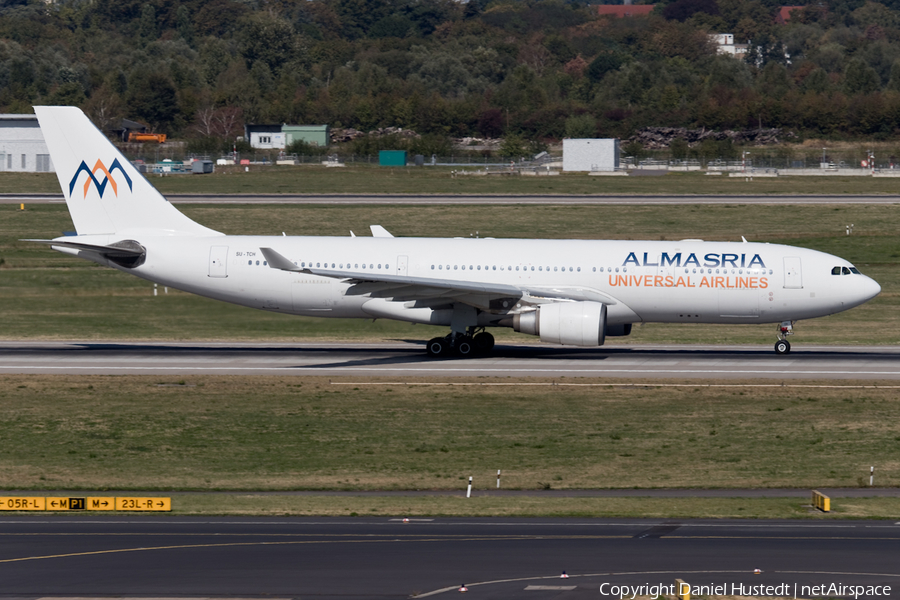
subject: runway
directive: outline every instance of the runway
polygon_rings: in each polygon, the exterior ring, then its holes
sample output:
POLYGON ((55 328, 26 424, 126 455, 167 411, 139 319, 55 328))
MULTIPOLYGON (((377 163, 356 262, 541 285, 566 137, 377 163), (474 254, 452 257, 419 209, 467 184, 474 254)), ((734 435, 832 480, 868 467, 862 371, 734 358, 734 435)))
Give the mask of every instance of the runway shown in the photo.
POLYGON ((471 597, 501 600, 517 598, 551 599, 616 598, 613 586, 671 585, 679 577, 693 586, 724 585, 726 594, 754 586, 785 586, 783 596, 848 596, 844 593, 804 593, 804 586, 879 586, 880 597, 893 598, 900 583, 900 524, 888 521, 708 521, 545 519, 412 519, 405 524, 400 517, 320 518, 102 518, 82 517, 0 517, 0 575, 3 597, 38 598, 45 596, 94 597, 118 595, 152 597, 382 598, 449 597, 465 583, 471 597))
MULTIPOLYGON (((357 195, 351 194, 226 194, 213 195, 196 194, 167 194, 167 199, 173 204, 286 204, 309 205, 466 205, 477 204, 500 205, 734 205, 836 205, 857 204, 868 205, 900 203, 900 196, 886 195, 845 196, 841 195, 686 195, 682 196, 662 195, 434 195, 388 194, 357 195)), ((64 203, 63 195, 59 194, 1 194, 0 204, 45 204, 64 203)))
POLYGON ((435 377, 604 378, 740 380, 753 379, 773 385, 785 380, 851 380, 865 383, 900 379, 900 347, 805 346, 796 342, 790 355, 777 356, 770 346, 740 346, 650 345, 579 348, 542 345, 508 345, 500 342, 490 357, 428 359, 422 343, 404 342, 364 343, 248 343, 72 342, 0 342, 0 374, 204 374, 380 377, 435 377))

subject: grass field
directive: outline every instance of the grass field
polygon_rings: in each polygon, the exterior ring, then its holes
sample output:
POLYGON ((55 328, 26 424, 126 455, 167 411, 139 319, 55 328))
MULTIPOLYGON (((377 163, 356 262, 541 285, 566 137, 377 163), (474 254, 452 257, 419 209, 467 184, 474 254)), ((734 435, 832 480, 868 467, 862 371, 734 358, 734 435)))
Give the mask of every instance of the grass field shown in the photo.
POLYGON ((762 499, 756 498, 679 498, 669 499, 642 497, 616 498, 559 498, 534 496, 520 497, 442 497, 316 496, 237 494, 173 494, 173 514, 190 515, 228 515, 367 516, 528 517, 709 518, 828 519, 870 518, 895 520, 900 512, 900 498, 872 498, 832 499, 832 512, 827 514, 808 509, 809 499, 787 498, 762 499))
POLYGON ((470 475, 478 489, 493 488, 497 469, 502 469, 505 489, 640 488, 855 487, 867 482, 869 465, 875 465, 878 486, 900 486, 900 436, 896 430, 900 409, 896 388, 716 386, 659 387, 652 385, 578 385, 522 386, 508 380, 477 379, 468 381, 508 385, 447 386, 365 385, 350 379, 201 376, 182 379, 141 376, 3 376, 0 380, 0 440, 0 479, 6 489, 172 490, 409 489, 463 490, 470 475))
MULTIPOLYGON (((365 236, 371 223, 380 223, 398 236, 461 236, 526 237, 604 239, 676 239, 700 237, 712 240, 746 239, 810 247, 846 257, 882 284, 883 292, 877 299, 844 314, 800 323, 794 343, 889 344, 900 343, 900 272, 897 267, 900 256, 900 209, 893 206, 749 206, 736 204, 712 206, 526 206, 499 208, 486 206, 309 206, 255 205, 179 206, 189 216, 215 229, 231 234, 348 235, 350 230, 365 236), (855 224, 852 236, 845 235, 846 224, 855 224)), ((444 329, 390 322, 300 318, 242 308, 174 291, 153 298, 151 283, 50 251, 48 247, 17 241, 21 238, 49 238, 73 228, 64 205, 29 205, 24 212, 13 205, 0 206, 0 339, 138 339, 181 340, 428 339, 444 329)), ((774 339, 773 325, 715 326, 650 324, 636 328, 631 337, 609 339, 614 344, 678 342, 727 343, 771 343, 774 339)), ((533 337, 498 329, 500 340, 534 343, 533 337)))
MULTIPOLYGON (((797 177, 757 178, 752 181, 724 176, 711 177, 701 173, 670 173, 664 176, 592 177, 584 173, 568 173, 553 177, 451 176, 452 168, 395 168, 361 165, 337 169, 309 165, 295 167, 253 166, 245 173, 242 168, 217 168, 215 175, 151 176, 150 180, 162 193, 192 193, 215 194, 253 193, 422 194, 640 194, 687 195, 854 194, 896 195, 900 190, 900 179, 861 177, 797 177)), ((59 184, 55 174, 21 173, 0 173, 0 193, 60 193, 59 184)))

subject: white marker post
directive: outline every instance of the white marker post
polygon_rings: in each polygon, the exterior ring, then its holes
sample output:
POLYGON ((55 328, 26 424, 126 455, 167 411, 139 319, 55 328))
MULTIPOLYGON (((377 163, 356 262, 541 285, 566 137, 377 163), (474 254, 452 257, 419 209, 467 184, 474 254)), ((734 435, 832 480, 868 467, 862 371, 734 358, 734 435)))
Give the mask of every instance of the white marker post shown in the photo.
POLYGON ((874 466, 871 466, 870 469, 870 477, 869 486, 872 487, 873 487, 874 475, 874 466))
POLYGON ((497 481, 496 486, 498 490, 500 487, 501 470, 499 469, 498 468, 497 475, 497 481))
POLYGON ((157 286, 158 285, 154 283, 153 290, 153 296, 156 297, 158 293, 157 286))
POLYGON ((472 482, 473 478, 471 475, 469 478, 467 491, 466 495, 467 499, 471 497, 472 486, 472 482))

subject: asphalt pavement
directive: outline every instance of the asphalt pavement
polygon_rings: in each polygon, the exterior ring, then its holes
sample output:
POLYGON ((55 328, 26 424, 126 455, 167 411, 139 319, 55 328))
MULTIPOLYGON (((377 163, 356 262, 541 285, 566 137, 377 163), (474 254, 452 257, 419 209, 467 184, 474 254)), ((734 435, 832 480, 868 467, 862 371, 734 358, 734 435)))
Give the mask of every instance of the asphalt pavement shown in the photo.
POLYGON ((472 597, 497 599, 530 598, 542 599, 619 598, 613 586, 672 585, 677 577, 694 586, 725 586, 725 592, 750 591, 751 586, 784 586, 785 595, 847 597, 848 593, 808 593, 812 586, 891 586, 881 597, 896 597, 900 579, 900 524, 889 521, 747 521, 563 519, 413 519, 405 523, 400 517, 352 518, 288 518, 30 517, 0 518, 0 595, 19 598, 138 596, 142 597, 393 598, 453 596, 464 583, 472 597))

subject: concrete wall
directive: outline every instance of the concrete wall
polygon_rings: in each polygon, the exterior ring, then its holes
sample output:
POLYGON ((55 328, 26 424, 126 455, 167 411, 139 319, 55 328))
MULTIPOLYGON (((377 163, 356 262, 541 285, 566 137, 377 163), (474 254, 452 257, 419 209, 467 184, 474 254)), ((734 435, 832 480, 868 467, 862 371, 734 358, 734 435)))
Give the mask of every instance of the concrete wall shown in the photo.
POLYGON ((54 168, 50 159, 48 150, 35 115, 26 115, 6 114, 0 116, 0 171, 33 172, 54 172, 54 168))
POLYGON ((563 172, 614 171, 619 165, 619 139, 563 139, 563 172))

